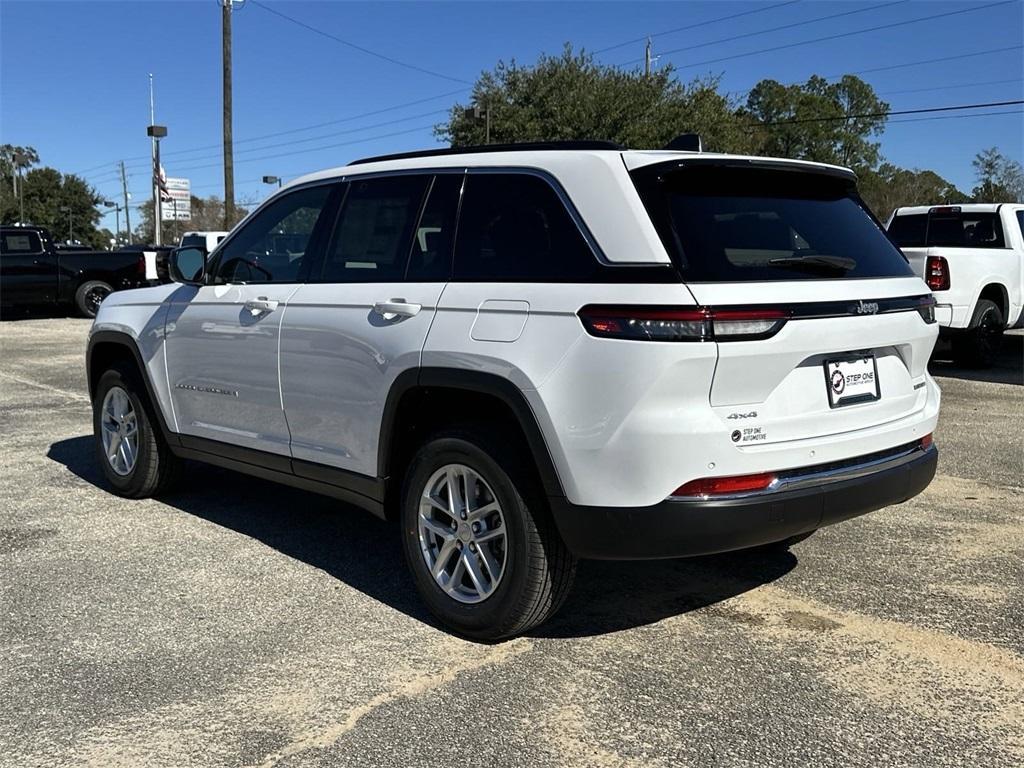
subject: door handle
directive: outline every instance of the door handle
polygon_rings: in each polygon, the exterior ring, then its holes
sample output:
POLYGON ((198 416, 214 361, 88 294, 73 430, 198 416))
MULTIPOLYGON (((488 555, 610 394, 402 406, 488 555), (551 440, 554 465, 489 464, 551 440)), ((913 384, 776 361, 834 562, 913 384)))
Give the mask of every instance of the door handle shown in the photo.
POLYGON ((419 313, 423 305, 405 302, 404 299, 390 299, 392 300, 376 302, 373 307, 373 311, 381 316, 386 320, 391 321, 401 317, 412 317, 419 313))
POLYGON ((267 297, 263 296, 255 299, 247 300, 244 304, 245 309, 249 310, 253 316, 257 316, 264 312, 269 312, 275 310, 279 302, 276 300, 269 300, 267 297))

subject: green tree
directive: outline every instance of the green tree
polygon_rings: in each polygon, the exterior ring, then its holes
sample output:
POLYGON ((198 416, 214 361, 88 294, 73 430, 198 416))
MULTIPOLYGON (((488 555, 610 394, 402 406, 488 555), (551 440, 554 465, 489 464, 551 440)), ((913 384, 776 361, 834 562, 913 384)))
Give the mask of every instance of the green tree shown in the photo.
POLYGON ((489 112, 490 143, 566 140, 610 140, 634 148, 660 148, 677 135, 687 132, 701 133, 706 148, 716 151, 751 152, 757 149, 756 139, 743 125, 729 101, 717 91, 718 80, 694 80, 685 85, 676 80, 670 65, 647 76, 637 71, 628 72, 596 63, 590 53, 575 53, 568 44, 560 56, 542 55, 533 66, 499 62, 493 71, 481 73, 474 86, 470 104, 479 109, 479 118, 463 104, 453 105, 447 121, 435 127, 435 135, 457 147, 487 142, 487 116, 489 112))
POLYGON ((849 74, 834 84, 815 74, 804 84, 784 85, 774 80, 762 80, 749 92, 745 108, 740 112, 756 125, 762 149, 766 155, 838 164, 859 170, 874 168, 880 160, 879 143, 870 139, 882 133, 889 105, 878 98, 869 84, 849 74), (868 117, 848 117, 851 115, 875 115, 868 117))
POLYGON ((17 146, 3 143, 0 147, 0 220, 8 222, 9 217, 6 213, 12 209, 16 211, 20 210, 17 194, 18 172, 23 173, 39 162, 39 156, 35 149, 29 146, 17 146))
MULTIPOLYGON (((50 166, 30 169, 23 177, 24 222, 47 227, 58 242, 66 240, 69 234, 69 214, 71 232, 76 240, 96 248, 109 246, 97 229, 100 213, 97 207, 101 200, 95 191, 84 179, 72 174, 64 175, 50 166)), ((2 213, 2 223, 9 224, 20 220, 19 206, 4 206, 2 213)))
POLYGON ((862 197, 878 218, 885 221, 895 208, 916 205, 949 204, 967 202, 969 197, 932 170, 904 169, 888 163, 882 163, 877 170, 862 171, 859 175, 858 187, 862 197))
POLYGON ((972 163, 976 171, 977 184, 971 193, 975 202, 1003 203, 1008 202, 1024 202, 1024 170, 1019 162, 1005 157, 995 146, 978 153, 972 163))

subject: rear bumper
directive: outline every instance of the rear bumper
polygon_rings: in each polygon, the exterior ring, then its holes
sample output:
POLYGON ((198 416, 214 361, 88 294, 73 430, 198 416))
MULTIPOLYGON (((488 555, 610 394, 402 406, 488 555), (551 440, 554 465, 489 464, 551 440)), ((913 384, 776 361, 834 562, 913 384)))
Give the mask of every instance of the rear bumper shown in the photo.
POLYGON ((771 543, 908 500, 926 488, 935 474, 938 451, 933 445, 926 449, 917 449, 904 458, 851 478, 798 488, 725 499, 671 499, 646 508, 605 508, 573 505, 563 498, 551 500, 557 526, 565 542, 577 557, 596 559, 649 559, 693 556, 735 550, 771 543))

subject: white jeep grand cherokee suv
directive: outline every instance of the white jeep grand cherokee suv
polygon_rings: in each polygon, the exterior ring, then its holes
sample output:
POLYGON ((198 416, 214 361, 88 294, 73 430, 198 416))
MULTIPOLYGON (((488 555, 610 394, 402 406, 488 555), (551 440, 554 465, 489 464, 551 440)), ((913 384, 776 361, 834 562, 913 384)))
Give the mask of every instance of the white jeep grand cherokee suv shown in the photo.
POLYGON ((230 234, 204 263, 200 250, 180 249, 171 260, 178 283, 113 294, 103 303, 90 335, 87 362, 99 462, 116 494, 138 498, 163 492, 190 458, 327 494, 399 522, 407 561, 422 599, 444 624, 467 636, 494 639, 521 633, 552 615, 567 596, 577 558, 666 558, 793 542, 818 528, 908 499, 929 485, 938 457, 931 440, 941 396, 926 367, 937 333, 930 293, 858 198, 850 170, 820 164, 692 152, 631 151, 600 141, 421 152, 370 159, 302 178, 269 199, 230 234))

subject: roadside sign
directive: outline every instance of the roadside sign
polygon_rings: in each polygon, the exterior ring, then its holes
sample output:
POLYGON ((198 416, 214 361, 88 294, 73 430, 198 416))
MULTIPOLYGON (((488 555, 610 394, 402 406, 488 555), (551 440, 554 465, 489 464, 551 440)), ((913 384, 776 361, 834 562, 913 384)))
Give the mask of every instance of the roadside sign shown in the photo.
POLYGON ((166 177, 166 192, 162 196, 162 221, 172 221, 176 220, 187 221, 191 219, 191 203, 190 180, 186 178, 176 178, 166 177))

